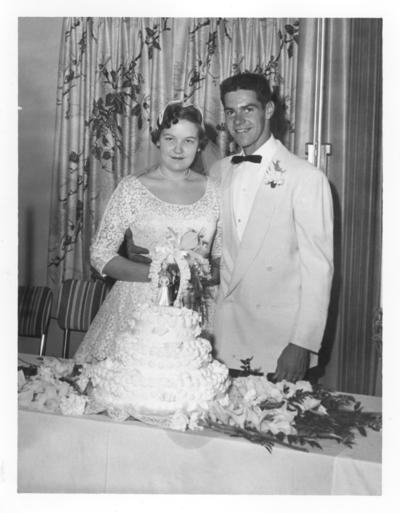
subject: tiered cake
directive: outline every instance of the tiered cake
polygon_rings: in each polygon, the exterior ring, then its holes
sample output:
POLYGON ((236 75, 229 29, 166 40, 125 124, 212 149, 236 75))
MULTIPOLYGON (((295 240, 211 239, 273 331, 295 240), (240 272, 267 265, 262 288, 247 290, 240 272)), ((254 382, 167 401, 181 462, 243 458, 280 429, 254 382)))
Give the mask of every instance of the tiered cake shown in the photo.
POLYGON ((210 341, 200 337, 199 314, 186 308, 178 308, 166 306, 144 306, 137 313, 130 329, 120 334, 116 342, 115 354, 101 362, 87 366, 86 371, 91 380, 93 387, 92 396, 95 402, 103 407, 114 417, 125 418, 130 415, 143 420, 160 420, 160 424, 179 429, 185 429, 189 424, 192 428, 200 414, 208 409, 208 402, 224 395, 229 385, 228 370, 222 363, 212 359, 210 341))

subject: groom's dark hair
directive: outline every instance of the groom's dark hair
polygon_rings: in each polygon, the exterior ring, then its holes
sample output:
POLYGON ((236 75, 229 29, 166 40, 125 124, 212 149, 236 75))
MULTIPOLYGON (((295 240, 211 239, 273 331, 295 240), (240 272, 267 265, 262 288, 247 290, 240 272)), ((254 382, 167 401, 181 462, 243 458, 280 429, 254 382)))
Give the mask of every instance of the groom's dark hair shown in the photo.
POLYGON ((222 103, 224 104, 224 98, 227 93, 239 90, 251 90, 255 92, 258 100, 264 108, 269 101, 273 101, 272 93, 268 82, 265 76, 257 73, 243 72, 226 78, 220 85, 220 94, 222 103))

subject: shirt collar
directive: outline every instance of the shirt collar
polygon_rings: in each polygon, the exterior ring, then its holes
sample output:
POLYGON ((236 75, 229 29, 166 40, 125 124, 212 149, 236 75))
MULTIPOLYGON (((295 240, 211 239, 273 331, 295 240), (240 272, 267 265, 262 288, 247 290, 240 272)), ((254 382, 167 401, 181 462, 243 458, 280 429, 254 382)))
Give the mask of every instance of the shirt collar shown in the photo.
POLYGON ((262 156, 262 163, 269 162, 272 158, 276 148, 276 140, 272 134, 271 134, 268 140, 259 148, 254 153, 262 156))
MULTIPOLYGON (((261 155, 262 157, 262 164, 270 161, 272 158, 276 150, 276 147, 277 141, 273 135, 271 134, 267 141, 254 152, 255 155, 261 155)), ((243 150, 238 154, 244 156, 245 154, 243 150)))

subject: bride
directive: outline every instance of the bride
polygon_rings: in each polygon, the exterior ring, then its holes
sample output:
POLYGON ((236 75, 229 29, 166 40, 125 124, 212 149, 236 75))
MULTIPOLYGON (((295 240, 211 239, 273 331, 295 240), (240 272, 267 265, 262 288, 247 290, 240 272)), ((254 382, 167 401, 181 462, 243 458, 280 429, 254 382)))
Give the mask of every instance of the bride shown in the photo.
POLYGON ((155 254, 156 248, 168 243, 172 234, 190 246, 181 248, 197 252, 203 257, 210 259, 214 268, 218 268, 220 255, 220 202, 218 185, 212 179, 190 170, 195 158, 207 143, 201 112, 192 105, 187 106, 177 101, 167 106, 157 128, 152 134, 152 140, 159 150, 159 166, 136 176, 130 175, 122 179, 109 200, 91 248, 91 264, 104 276, 109 276, 117 280, 93 321, 74 357, 79 363, 103 359, 112 353, 117 332, 127 328, 139 304, 149 302, 152 297, 148 263, 131 261, 117 254, 127 229, 131 230, 136 245, 148 248, 150 258, 155 254))

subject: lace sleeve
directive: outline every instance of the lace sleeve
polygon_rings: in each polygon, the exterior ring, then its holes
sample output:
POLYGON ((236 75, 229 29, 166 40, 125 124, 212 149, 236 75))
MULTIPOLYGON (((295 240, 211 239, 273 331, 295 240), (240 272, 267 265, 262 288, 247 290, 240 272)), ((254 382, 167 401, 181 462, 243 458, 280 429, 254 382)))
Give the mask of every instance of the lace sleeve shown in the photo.
POLYGON ((91 263, 96 270, 104 276, 103 270, 105 265, 114 257, 118 255, 118 250, 123 241, 125 233, 134 216, 133 207, 133 191, 131 185, 131 177, 127 177, 122 180, 112 194, 105 210, 98 229, 90 249, 91 257, 91 263))

